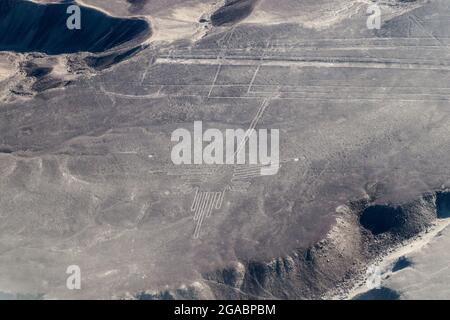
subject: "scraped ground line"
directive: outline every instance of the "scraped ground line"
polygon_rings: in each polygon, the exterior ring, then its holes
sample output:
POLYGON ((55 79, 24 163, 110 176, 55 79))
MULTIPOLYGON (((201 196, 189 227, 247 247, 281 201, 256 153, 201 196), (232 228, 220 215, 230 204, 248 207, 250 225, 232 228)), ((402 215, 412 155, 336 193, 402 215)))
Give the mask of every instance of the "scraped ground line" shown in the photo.
POLYGON ((263 62, 266 52, 268 49, 269 45, 271 42, 272 41, 268 40, 262 54, 260 58, 261 62, 256 69, 253 75, 248 87, 247 93, 248 95, 251 91, 251 89, 259 71, 263 62))
MULTIPOLYGON (((208 93, 208 98, 210 97, 212 93, 221 70, 221 69, 227 48, 228 44, 232 37, 235 29, 235 27, 234 27, 230 30, 228 38, 226 41, 227 42, 223 44, 220 54, 217 57, 218 62, 219 60, 219 64, 214 78, 211 84, 210 89, 208 93)), ((223 37, 226 37, 227 33, 226 35, 223 37)))

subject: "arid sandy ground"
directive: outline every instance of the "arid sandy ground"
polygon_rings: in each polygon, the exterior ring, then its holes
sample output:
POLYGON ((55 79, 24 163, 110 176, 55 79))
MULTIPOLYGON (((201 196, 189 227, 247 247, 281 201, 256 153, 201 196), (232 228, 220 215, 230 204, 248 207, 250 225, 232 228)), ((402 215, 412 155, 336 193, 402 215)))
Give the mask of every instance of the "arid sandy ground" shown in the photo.
MULTIPOLYGON (((0 53, 0 293, 11 295, 23 294, 47 298, 189 298, 247 299, 252 298, 310 299, 334 296, 347 297, 367 268, 403 244, 422 244, 416 237, 432 226, 450 201, 450 146, 450 37, 448 1, 382 1, 382 29, 369 30, 366 25, 368 1, 295 0, 226 2, 222 1, 127 1, 85 0, 76 2, 104 12, 105 26, 111 17, 146 20, 151 31, 102 52, 81 52, 50 55, 40 52, 0 53), (254 167, 194 165, 175 166, 171 160, 171 133, 178 128, 190 129, 201 119, 205 128, 279 128, 281 168, 277 175, 260 177, 254 167), (192 206, 196 191, 207 193, 225 192, 222 206, 204 219, 197 238, 192 206), (82 273, 82 290, 66 289, 67 266, 79 265, 82 273)), ((444 229, 441 237, 435 236, 419 251, 405 252, 417 266, 394 273, 382 283, 404 298, 436 296, 448 298, 448 269, 434 273, 426 263, 428 254, 439 255, 442 268, 449 261, 443 251, 448 238, 444 229), (414 272, 419 271, 431 283, 439 282, 439 290, 410 291, 410 286, 419 285, 414 272)))
MULTIPOLYGON (((448 280, 448 264, 449 258, 447 252, 444 248, 448 243, 448 236, 450 219, 444 219, 438 221, 431 227, 413 239, 405 242, 390 250, 385 256, 381 257, 371 266, 379 268, 380 272, 380 288, 388 288, 396 292, 404 299, 448 299, 449 295, 448 280), (404 266, 398 267, 402 261, 405 261, 404 266)), ((362 278, 361 282, 357 283, 354 288, 346 292, 344 296, 334 296, 333 299, 358 299, 359 296, 374 289, 368 288, 367 282, 372 275, 369 270, 362 278)))

